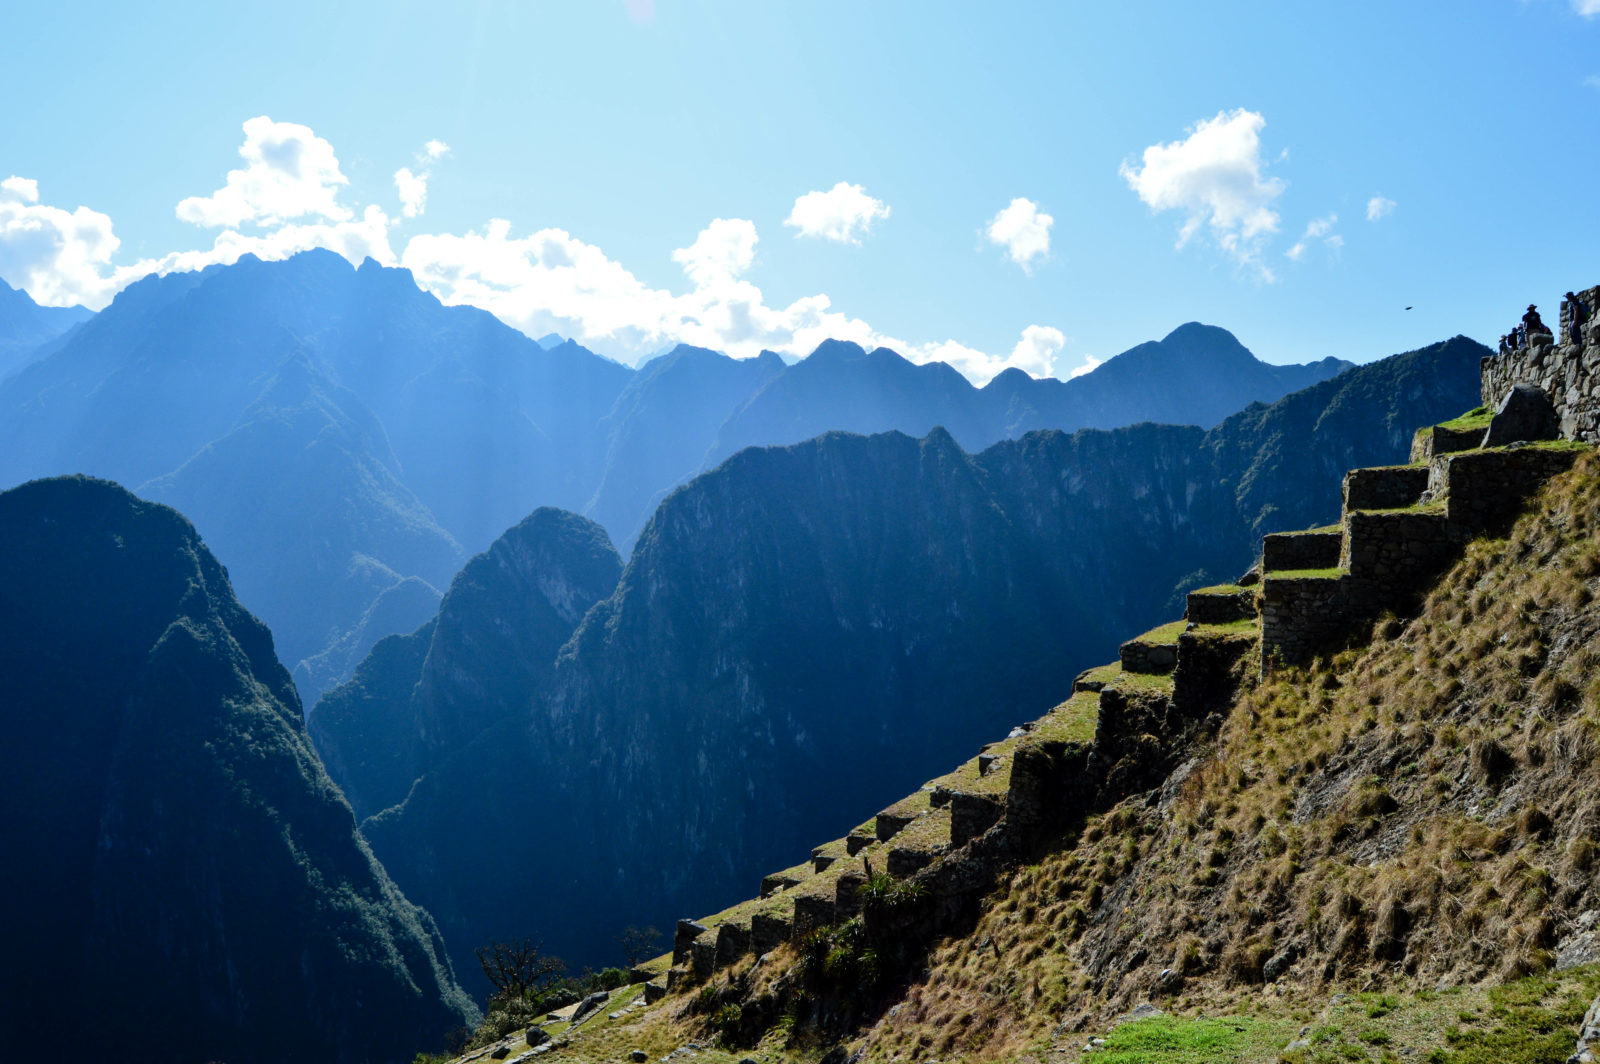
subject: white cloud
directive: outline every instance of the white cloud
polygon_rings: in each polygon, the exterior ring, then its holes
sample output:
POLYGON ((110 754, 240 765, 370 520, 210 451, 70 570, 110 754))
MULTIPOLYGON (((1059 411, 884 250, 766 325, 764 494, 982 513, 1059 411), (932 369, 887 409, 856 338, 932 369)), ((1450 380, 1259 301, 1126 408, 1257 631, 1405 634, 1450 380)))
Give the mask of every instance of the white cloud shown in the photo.
POLYGON ((1321 239, 1330 248, 1336 250, 1343 247, 1343 237, 1337 234, 1329 235, 1337 222, 1337 214, 1330 213, 1328 216, 1312 220, 1307 226, 1301 238, 1284 253, 1290 260, 1298 261, 1303 255, 1311 241, 1321 239))
POLYGON ((1572 0, 1572 7, 1575 12, 1585 17, 1593 17, 1600 16, 1600 0, 1572 0))
POLYGON ((82 303, 98 306, 109 300, 112 290, 108 277, 112 257, 120 244, 108 215, 80 206, 72 211, 40 203, 37 181, 13 175, 0 183, 0 276, 27 290, 37 302, 55 307, 82 303))
POLYGON ((735 279, 747 271, 753 263, 756 243, 759 239, 753 221, 716 218, 701 232, 689 247, 675 250, 671 256, 697 288, 735 279))
POLYGON ((264 115, 250 119, 242 125, 247 138, 238 151, 247 166, 228 172, 225 185, 208 197, 187 197, 176 206, 177 218, 207 228, 235 228, 248 222, 272 227, 294 219, 312 216, 335 222, 351 219, 351 212, 336 201, 339 188, 347 184, 331 145, 302 124, 276 122, 264 115))
POLYGON ((414 171, 409 167, 403 167, 396 171, 393 179, 401 205, 403 217, 409 219, 418 217, 425 211, 428 186, 432 173, 432 164, 450 152, 449 146, 440 140, 428 140, 416 159, 419 169, 414 171))
POLYGON ((1124 161, 1118 171, 1143 202, 1156 211, 1179 210, 1186 215, 1177 240, 1180 248, 1205 227, 1225 253, 1242 265, 1253 266, 1264 280, 1273 280, 1271 272, 1259 263, 1264 238, 1278 230, 1279 217, 1272 205, 1286 187, 1280 179, 1263 176, 1260 133, 1266 122, 1261 114, 1239 108, 1196 123, 1184 140, 1148 146, 1142 153, 1142 165, 1135 167, 1124 161))
POLYGON ((798 229, 798 237, 817 237, 840 243, 860 244, 860 238, 870 232, 875 221, 889 217, 891 209, 881 201, 869 196, 861 185, 855 185, 840 181, 828 192, 812 191, 797 198, 789 215, 782 224, 798 229))
MULTIPOLYGON (((230 175, 226 186, 192 213, 209 218, 227 215, 258 223, 248 232, 226 227, 205 247, 119 265, 112 262, 119 245, 108 216, 82 206, 73 211, 42 204, 36 182, 16 175, 0 182, 0 274, 42 302, 103 307, 117 291, 146 274, 199 269, 214 263, 231 263, 247 252, 272 261, 315 247, 332 249, 356 264, 367 258, 412 269, 418 283, 448 303, 479 305, 532 337, 556 330, 612 357, 631 362, 672 342, 688 342, 747 358, 765 348, 804 356, 829 337, 895 350, 915 362, 946 361, 980 385, 1010 366, 1035 374, 1051 374, 1066 340, 1054 327, 1030 325, 1009 352, 991 354, 952 340, 916 344, 879 332, 863 320, 843 313, 822 293, 803 296, 782 306, 768 305, 762 291, 746 279, 759 241, 755 225, 744 219, 714 219, 688 246, 671 253, 692 286, 682 293, 649 286, 599 248, 556 228, 515 236, 510 222, 498 219, 467 233, 418 233, 398 248, 391 243, 397 221, 376 204, 347 208, 326 200, 302 221, 284 220, 294 205, 315 197, 302 189, 294 195, 249 176, 249 167, 230 175)), ((275 131, 294 128, 302 157, 319 138, 303 127, 290 127, 261 119, 247 123, 246 158, 275 131)), ((330 146, 312 170, 325 176, 340 172, 330 146)), ((428 145, 415 163, 422 169, 448 149, 428 145)), ((330 194, 339 181, 319 186, 330 194)))
POLYGON ((1366 217, 1369 222, 1375 222, 1391 214, 1397 206, 1396 202, 1385 197, 1378 195, 1369 199, 1366 209, 1366 217))
POLYGON ((18 203, 37 203, 39 198, 37 181, 13 175, 0 182, 0 201, 14 201, 18 203))
POLYGON ((425 208, 427 189, 428 174, 425 170, 420 176, 407 167, 402 167, 394 173, 394 182, 402 207, 402 215, 407 218, 414 218, 420 216, 425 208))
POLYGON ((1092 372, 1105 362, 1103 359, 1095 358, 1091 356, 1086 356, 1083 363, 1069 372, 1067 379, 1074 379, 1085 375, 1092 372))
POLYGON ((1005 247, 1008 257, 1031 274, 1034 261, 1049 255, 1050 229, 1054 222, 1053 216, 1040 212, 1037 204, 1025 198, 1014 199, 991 219, 986 229, 986 235, 991 243, 1005 247))

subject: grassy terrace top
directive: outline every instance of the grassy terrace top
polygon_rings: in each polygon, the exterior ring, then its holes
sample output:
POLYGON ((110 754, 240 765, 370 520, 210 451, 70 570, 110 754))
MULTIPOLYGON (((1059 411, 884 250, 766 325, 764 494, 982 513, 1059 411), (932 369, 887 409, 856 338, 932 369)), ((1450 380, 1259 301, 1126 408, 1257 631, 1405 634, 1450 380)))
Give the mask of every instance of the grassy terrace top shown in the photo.
POLYGON ((1345 570, 1339 567, 1312 569, 1269 571, 1264 574, 1264 579, 1279 580, 1293 580, 1338 579, 1348 574, 1345 570))
POLYGON ((1337 523, 1308 529, 1296 531, 1270 533, 1274 536, 1293 537, 1300 536, 1333 534, 1342 532, 1342 526, 1337 523))
POLYGON ((1452 431, 1465 431, 1486 428, 1490 425, 1494 413, 1485 407, 1477 407, 1449 421, 1440 423, 1437 427, 1452 431))
POLYGON ((1247 618, 1229 622, 1197 625, 1193 630, 1187 633, 1197 639, 1211 639, 1255 636, 1259 631, 1259 621, 1255 618, 1247 618))
POLYGON ((1253 593, 1252 589, 1235 584, 1222 584, 1193 590, 1188 593, 1194 595, 1217 596, 1233 596, 1253 593))
POLYGON ((1131 641, 1146 644, 1176 644, 1178 638, 1186 628, 1187 622, 1180 620, 1156 627, 1131 641))

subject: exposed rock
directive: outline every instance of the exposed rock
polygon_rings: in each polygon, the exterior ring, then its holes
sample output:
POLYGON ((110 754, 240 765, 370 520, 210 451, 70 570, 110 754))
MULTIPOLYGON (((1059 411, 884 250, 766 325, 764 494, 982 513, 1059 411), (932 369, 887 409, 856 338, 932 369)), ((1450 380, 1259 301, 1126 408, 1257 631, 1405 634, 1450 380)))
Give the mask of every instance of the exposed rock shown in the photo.
POLYGON ((1544 390, 1532 384, 1516 384, 1506 395, 1497 408, 1484 442, 1485 447, 1504 446, 1511 443, 1555 439, 1560 435, 1560 421, 1554 405, 1544 390))
POLYGON ((524 1034, 525 1040, 530 1047, 536 1047, 544 1044, 550 1041, 550 1035, 540 1027, 536 1025, 527 1028, 524 1034))
POLYGON ((1600 1059, 1600 997, 1591 1004, 1586 1014, 1580 1032, 1575 1051, 1567 1060, 1567 1064, 1593 1064, 1600 1059))
POLYGON ((575 1026, 591 1016, 609 1000, 609 991, 598 991, 584 998, 579 1004, 571 1019, 571 1024, 575 1026))

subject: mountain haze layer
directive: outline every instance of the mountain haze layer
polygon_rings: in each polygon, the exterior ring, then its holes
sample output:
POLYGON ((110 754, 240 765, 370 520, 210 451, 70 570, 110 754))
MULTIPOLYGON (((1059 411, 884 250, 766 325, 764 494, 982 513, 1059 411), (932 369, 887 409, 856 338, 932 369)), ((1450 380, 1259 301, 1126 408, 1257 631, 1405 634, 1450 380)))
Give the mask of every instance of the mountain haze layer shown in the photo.
POLYGON ((0 495, 0 689, 4 689, 6 740, 0 750, 0 836, 7 841, 0 900, 8 917, 7 962, 0 976, 0 1058, 22 1060, 58 1052, 64 1036, 78 1053, 132 1061, 409 1061, 417 1045, 436 1044, 474 1011, 458 987, 432 919, 406 900, 374 858, 305 732, 294 687, 274 655, 270 632, 236 602, 225 573, 184 517, 101 480, 64 478, 34 482, 0 495), (86 972, 105 982, 85 1023, 86 972))
POLYGON ((23 290, 13 288, 0 278, 0 381, 47 353, 47 344, 94 315, 82 306, 64 307, 50 307, 39 305, 23 290))
MULTIPOLYGON (((1460 338, 1348 372, 1269 406, 1256 405, 1212 429, 1148 424, 1110 431, 1036 432, 970 456, 942 429, 925 436, 830 434, 793 447, 748 449, 669 496, 646 527, 614 593, 591 609, 539 688, 508 683, 512 713, 469 745, 469 755, 422 776, 403 803, 365 824, 374 847, 405 889, 436 913, 456 955, 488 940, 534 934, 568 958, 605 962, 614 931, 742 897, 756 877, 794 862, 803 847, 851 827, 840 818, 897 798, 976 745, 1058 702, 1078 670, 1114 655, 1116 641, 1161 618, 1180 590, 1231 577, 1249 565, 1262 530, 1319 523, 1339 513, 1338 481, 1347 465, 1403 460, 1413 424, 1441 419, 1475 402, 1481 346, 1460 338), (541 823, 537 846, 494 849, 496 829, 476 814, 488 801, 541 823), (495 876, 461 876, 457 870, 493 851, 495 876)), ((417 691, 418 647, 400 640, 378 647, 353 682, 323 702, 378 707, 396 691, 417 691)))
POLYGON ((1223 330, 1190 324, 1072 381, 1035 380, 1013 371, 979 390, 948 365, 915 365, 891 351, 830 342, 793 366, 771 353, 746 361, 681 346, 635 371, 555 336, 536 342, 479 310, 443 304, 418 288, 409 272, 366 262, 357 269, 330 251, 310 251, 276 263, 245 256, 233 265, 140 280, 119 294, 109 308, 31 352, 32 362, 0 382, 0 486, 71 472, 108 477, 188 512, 229 567, 241 598, 267 621, 307 701, 344 678, 378 638, 412 629, 432 608, 456 568, 535 508, 547 505, 590 514, 626 551, 665 494, 749 444, 790 444, 830 430, 924 434, 941 424, 970 452, 1034 428, 1071 429, 1158 420, 1207 426, 1254 400, 1270 400, 1346 367, 1332 358, 1302 368, 1261 364, 1223 330))

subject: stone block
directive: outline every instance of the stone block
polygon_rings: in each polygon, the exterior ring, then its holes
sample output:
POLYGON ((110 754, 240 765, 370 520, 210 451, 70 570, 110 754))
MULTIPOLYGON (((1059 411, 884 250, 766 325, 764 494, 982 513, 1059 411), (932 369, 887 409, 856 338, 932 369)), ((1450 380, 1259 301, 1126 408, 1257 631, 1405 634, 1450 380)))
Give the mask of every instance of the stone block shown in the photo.
POLYGON ((793 920, 774 913, 758 913, 751 918, 751 949, 758 955, 764 954, 776 948, 791 937, 794 927, 793 920))
POLYGON ((667 987, 665 982, 652 980, 646 983, 644 989, 644 1000, 646 1005, 651 1005, 665 997, 667 993, 667 987))
POLYGON ((1143 674, 1166 674, 1176 666, 1176 643, 1149 643, 1136 639, 1123 643, 1119 649, 1119 658, 1124 671, 1143 674))
POLYGON ((672 963, 675 967, 684 964, 690 959, 690 950, 694 941, 708 929, 696 920, 680 919, 677 924, 674 936, 672 963))
POLYGON ((751 931, 748 924, 735 920, 729 920, 718 926, 716 934, 714 964, 717 970, 732 965, 751 951, 751 931))
POLYGON ((1343 483, 1343 510, 1346 514, 1358 510, 1391 509, 1415 505, 1428 486, 1429 470, 1427 466, 1397 466, 1356 469, 1346 473, 1343 483))
POLYGON ((833 925, 835 918, 834 898, 811 895, 800 895, 795 898, 793 932, 795 938, 802 938, 815 931, 833 925))
POLYGON ((881 811, 876 818, 876 839, 881 842, 885 842, 892 838, 910 824, 914 818, 912 815, 895 814, 881 811))
POLYGON ((885 858, 887 874, 897 879, 905 879, 931 864, 935 855, 930 851, 918 848, 900 847, 889 848, 885 858))
POLYGON ((878 839, 874 835, 857 834, 853 833, 845 837, 847 856, 854 856, 870 846, 878 839))
POLYGON ((1264 575, 1275 571, 1327 569, 1338 565, 1342 542, 1342 532, 1336 529, 1290 533, 1276 533, 1265 536, 1263 540, 1263 565, 1264 575))
MULTIPOLYGON (((1555 439, 1559 435, 1561 418, 1551 397, 1545 390, 1530 384, 1517 384, 1512 387, 1497 408, 1484 441, 1484 447, 1499 447, 1512 443, 1555 439)), ((1570 393, 1564 388, 1561 393, 1564 399, 1570 393)))
POLYGON ((1256 594, 1253 589, 1237 588, 1231 590, 1221 590, 1209 589, 1191 592, 1186 597, 1185 619, 1196 624, 1223 624, 1253 618, 1257 615, 1256 594))
POLYGON ((704 980, 716 970, 717 932, 707 931, 691 943, 689 965, 697 979, 704 980))
POLYGON ((995 798, 983 795, 973 795, 960 792, 951 792, 951 847, 958 847, 992 827, 1000 818, 1003 812, 1003 803, 995 798))

